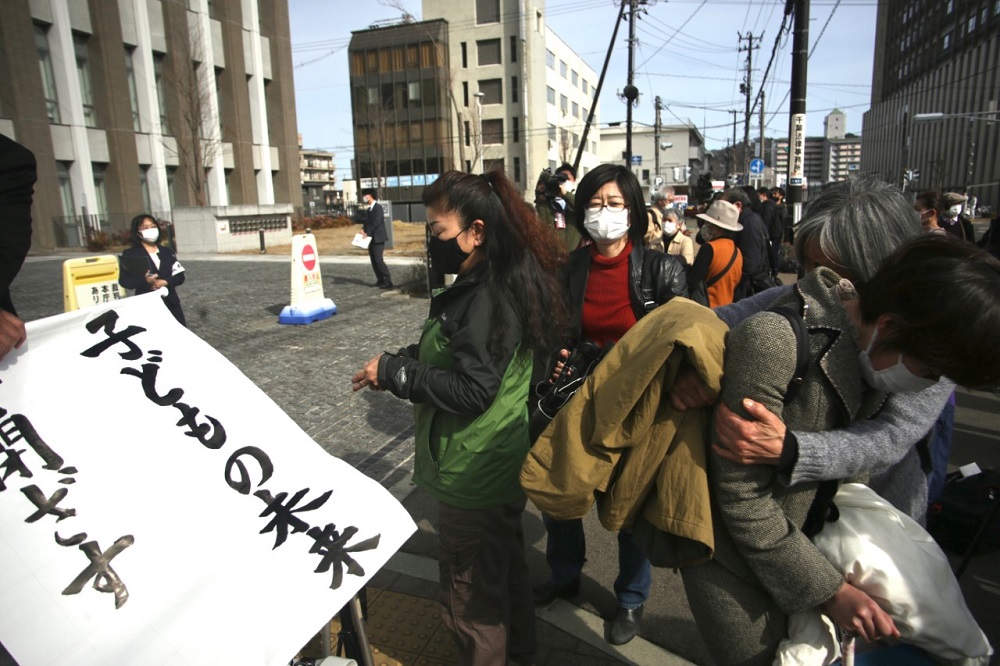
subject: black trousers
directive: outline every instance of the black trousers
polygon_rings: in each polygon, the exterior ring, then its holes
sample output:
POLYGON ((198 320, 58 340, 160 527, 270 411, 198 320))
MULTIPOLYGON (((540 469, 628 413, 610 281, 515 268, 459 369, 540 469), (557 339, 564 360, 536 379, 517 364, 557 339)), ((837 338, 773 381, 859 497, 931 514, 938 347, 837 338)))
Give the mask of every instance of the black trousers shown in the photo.
POLYGON ((383 257, 385 242, 377 243, 373 241, 368 248, 371 264, 378 284, 391 284, 392 282, 390 273, 383 257))

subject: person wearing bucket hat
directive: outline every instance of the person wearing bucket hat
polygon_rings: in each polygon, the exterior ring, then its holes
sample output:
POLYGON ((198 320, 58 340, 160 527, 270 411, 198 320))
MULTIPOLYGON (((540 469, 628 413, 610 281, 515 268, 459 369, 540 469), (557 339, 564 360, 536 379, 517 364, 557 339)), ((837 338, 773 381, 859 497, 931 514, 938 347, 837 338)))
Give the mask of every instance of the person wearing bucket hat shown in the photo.
POLYGON ((970 220, 962 214, 968 197, 960 193, 954 192, 945 192, 942 197, 942 206, 940 226, 947 232, 969 242, 976 243, 974 228, 970 220))
POLYGON ((739 221, 740 210, 732 203, 720 199, 713 202, 705 212, 698 215, 701 236, 704 241, 688 274, 688 285, 694 299, 711 307, 726 305, 733 301, 735 290, 741 279, 743 263, 743 258, 733 236, 743 228, 739 221))

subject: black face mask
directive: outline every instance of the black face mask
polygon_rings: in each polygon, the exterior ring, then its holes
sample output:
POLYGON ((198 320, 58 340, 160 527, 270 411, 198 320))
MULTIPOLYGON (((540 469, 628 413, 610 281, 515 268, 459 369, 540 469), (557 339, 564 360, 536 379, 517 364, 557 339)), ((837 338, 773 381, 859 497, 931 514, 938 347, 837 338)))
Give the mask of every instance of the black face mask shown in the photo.
POLYGON ((447 240, 442 240, 432 236, 428 243, 428 252, 434 270, 449 274, 457 274, 463 262, 468 258, 470 254, 462 250, 457 241, 457 236, 447 240))

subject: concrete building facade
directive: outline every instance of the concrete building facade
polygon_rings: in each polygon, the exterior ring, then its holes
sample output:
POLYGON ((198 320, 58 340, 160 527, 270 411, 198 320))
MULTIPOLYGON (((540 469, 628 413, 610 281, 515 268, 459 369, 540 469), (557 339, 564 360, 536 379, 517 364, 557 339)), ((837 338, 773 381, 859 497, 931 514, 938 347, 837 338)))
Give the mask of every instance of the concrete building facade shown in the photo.
POLYGON ((334 163, 334 152, 309 149, 303 149, 301 135, 299 135, 299 166, 301 178, 303 213, 308 214, 323 211, 331 207, 336 207, 342 204, 342 191, 336 187, 336 171, 334 163))
POLYGON ((132 216, 144 211, 169 219, 173 206, 217 206, 287 203, 300 199, 288 8, 284 0, 9 0, 0 16, 0 131, 34 151, 39 168, 33 207, 35 249, 79 246, 93 233, 120 234, 132 216))
MULTIPOLYGON (((659 145, 655 142, 655 127, 633 123, 632 140, 633 163, 631 167, 647 194, 660 187, 671 186, 679 193, 687 193, 703 173, 707 173, 710 168, 706 156, 703 136, 694 124, 663 125, 660 130, 659 145), (656 151, 659 151, 659 174, 655 173, 656 151), (658 175, 663 182, 656 180, 658 175)), ((623 164, 626 142, 626 126, 622 124, 601 129, 600 161, 623 164)))
POLYGON ((903 185, 905 171, 918 171, 920 180, 905 181, 909 190, 964 188, 995 209, 1000 205, 1000 62, 1000 0, 879 0, 870 110, 864 115, 862 172, 903 185))

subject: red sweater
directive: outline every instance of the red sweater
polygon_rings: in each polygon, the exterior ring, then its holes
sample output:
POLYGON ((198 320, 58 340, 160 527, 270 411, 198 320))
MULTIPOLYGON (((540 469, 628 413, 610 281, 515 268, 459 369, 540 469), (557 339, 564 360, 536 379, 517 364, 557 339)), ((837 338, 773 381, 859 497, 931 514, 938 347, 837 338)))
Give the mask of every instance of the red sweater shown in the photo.
POLYGON ((629 294, 629 257, 633 246, 630 240, 621 253, 613 258, 605 258, 597 252, 596 245, 591 245, 591 263, 585 291, 582 315, 582 331, 583 339, 593 341, 603 347, 612 342, 617 342, 636 322, 629 294))

